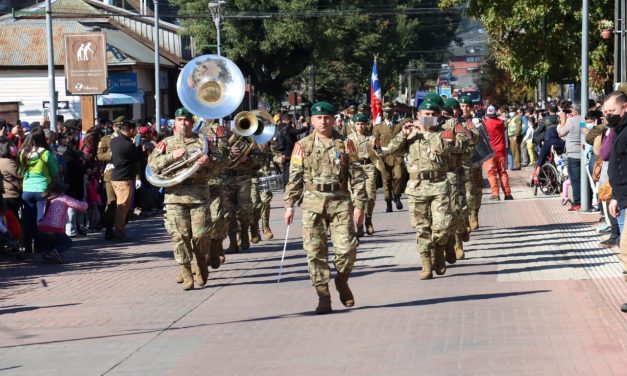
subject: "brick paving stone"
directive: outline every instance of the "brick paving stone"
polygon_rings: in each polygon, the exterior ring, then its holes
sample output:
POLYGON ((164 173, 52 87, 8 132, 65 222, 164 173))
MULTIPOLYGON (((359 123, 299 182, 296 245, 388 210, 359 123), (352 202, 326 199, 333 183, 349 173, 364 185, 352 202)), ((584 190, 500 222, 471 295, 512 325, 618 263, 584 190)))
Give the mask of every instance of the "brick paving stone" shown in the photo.
POLYGON ((178 270, 172 259, 171 246, 158 216, 130 223, 130 235, 143 241, 128 245, 105 243, 98 234, 79 240, 68 255, 69 264, 56 266, 0 261, 0 373, 8 375, 147 375, 309 375, 316 374, 349 375, 627 375, 627 317, 617 307, 627 299, 627 285, 621 279, 616 249, 598 248, 599 235, 593 229, 599 216, 567 212, 556 197, 535 196, 525 184, 531 169, 511 174, 515 201, 485 202, 480 217, 481 227, 466 246, 468 259, 449 267, 447 274, 430 281, 418 281, 419 260, 407 210, 384 213, 381 192, 374 220, 376 235, 362 239, 351 283, 358 304, 350 310, 341 306, 336 291, 332 291, 335 314, 322 316, 312 314, 317 298, 309 283, 300 235, 300 209, 292 226, 281 285, 276 284, 285 229, 281 224, 281 195, 275 195, 271 222, 276 239, 263 242, 238 255, 228 255, 226 265, 211 274, 208 287, 185 293, 173 282, 178 270))

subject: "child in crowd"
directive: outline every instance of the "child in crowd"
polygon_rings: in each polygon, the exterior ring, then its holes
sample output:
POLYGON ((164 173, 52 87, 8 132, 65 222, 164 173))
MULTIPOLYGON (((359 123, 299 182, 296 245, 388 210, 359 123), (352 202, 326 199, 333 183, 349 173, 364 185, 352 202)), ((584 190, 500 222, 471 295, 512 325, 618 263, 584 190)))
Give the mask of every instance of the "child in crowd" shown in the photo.
POLYGON ((65 232, 65 227, 67 216, 67 209, 72 208, 80 212, 85 212, 88 208, 88 204, 65 195, 65 191, 70 187, 66 184, 56 179, 55 178, 48 186, 43 196, 47 199, 46 206, 43 218, 38 224, 39 231, 38 238, 38 244, 40 244, 43 252, 43 262, 60 264, 64 262, 61 254, 72 246, 72 240, 65 232))

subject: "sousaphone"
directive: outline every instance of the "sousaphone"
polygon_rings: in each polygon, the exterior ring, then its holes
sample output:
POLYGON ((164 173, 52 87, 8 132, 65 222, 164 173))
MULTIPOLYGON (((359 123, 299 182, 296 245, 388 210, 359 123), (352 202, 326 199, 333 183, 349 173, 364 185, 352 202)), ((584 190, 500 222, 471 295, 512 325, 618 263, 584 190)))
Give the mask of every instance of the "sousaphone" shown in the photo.
MULTIPOLYGON (((233 113, 242 102, 245 92, 245 83, 243 75, 239 68, 230 59, 217 55, 205 55, 194 58, 184 66, 177 80, 177 92, 182 105, 200 118, 211 119, 218 119, 233 113)), ((196 162, 201 156, 208 153, 207 140, 205 136, 201 134, 200 136, 203 142, 203 147, 188 152, 183 158, 164 168, 160 171, 153 171, 149 165, 146 168, 146 180, 154 186, 163 187, 170 187, 181 183, 195 173, 200 166, 196 162)))

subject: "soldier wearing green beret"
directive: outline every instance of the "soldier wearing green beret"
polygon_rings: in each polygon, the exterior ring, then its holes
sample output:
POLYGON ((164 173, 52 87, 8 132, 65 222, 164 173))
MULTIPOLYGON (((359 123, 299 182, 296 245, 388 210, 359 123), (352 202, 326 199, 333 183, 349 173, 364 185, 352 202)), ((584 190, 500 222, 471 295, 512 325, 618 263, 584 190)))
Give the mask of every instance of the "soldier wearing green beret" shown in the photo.
POLYGON ((330 230, 336 256, 334 262, 337 272, 335 283, 341 302, 349 308, 356 303, 347 282, 354 265, 358 243, 355 233, 355 225, 362 226, 364 212, 368 199, 365 187, 366 178, 362 167, 358 162, 357 150, 353 141, 345 138, 334 130, 335 107, 326 102, 318 102, 311 107, 311 121, 315 131, 295 144, 291 158, 289 180, 285 190, 285 213, 284 218, 286 225, 290 225, 294 217, 294 205, 302 198, 303 247, 307 255, 309 275, 319 297, 316 313, 324 314, 332 311, 330 294, 328 286, 330 275, 328 260, 327 232, 330 230))
MULTIPOLYGON (((404 172, 404 166, 402 157, 391 155, 386 155, 384 159, 384 164, 385 172, 381 173, 384 192, 384 198, 386 202, 386 212, 392 212, 392 202, 394 201, 398 210, 402 210, 403 206, 401 200, 403 178, 404 172)), ((400 124, 393 121, 393 104, 385 102, 383 106, 383 121, 375 125, 373 131, 373 135, 382 148, 386 148, 391 140, 400 132, 402 128, 400 124)))
MULTIPOLYGON (((194 288, 194 281, 192 273, 192 262, 194 262, 199 285, 203 286, 207 283, 208 275, 208 253, 210 245, 210 237, 208 229, 212 224, 211 211, 217 209, 212 201, 207 204, 207 198, 211 196, 208 190, 208 180, 219 172, 219 166, 223 164, 222 154, 213 152, 211 156, 204 154, 195 162, 200 168, 184 181, 166 188, 164 221, 166 230, 174 242, 174 258, 180 266, 181 274, 177 280, 182 280, 184 290, 190 290, 194 288)), ((200 137, 192 133, 193 121, 193 116, 186 108, 179 108, 175 113, 175 130, 174 135, 163 139, 155 148, 148 158, 148 163, 154 172, 158 173, 175 162, 183 160, 195 149, 204 147, 204 142, 200 137)))
MULTIPOLYGON (((366 126, 368 122, 368 118, 362 114, 356 114, 352 120, 356 131, 347 137, 353 141, 356 147, 358 156, 357 162, 362 166, 366 176, 366 190, 368 198, 365 210, 365 219, 366 233, 371 236, 374 232, 372 220, 373 209, 375 205, 377 185, 376 180, 376 171, 375 164, 378 158, 375 149, 377 147, 375 137, 366 135, 366 126)), ((364 236, 364 228, 358 225, 356 234, 359 238, 364 236)))
POLYGON ((423 101, 432 102, 437 103, 440 108, 444 106, 444 101, 442 97, 436 93, 431 92, 426 94, 423 101))
POLYGON ((433 268, 438 275, 442 275, 446 272, 445 249, 448 239, 447 231, 451 223, 450 202, 450 187, 447 175, 449 168, 449 153, 455 142, 452 132, 447 130, 439 132, 437 128, 440 112, 440 107, 436 102, 423 101, 419 108, 420 112, 419 117, 415 122, 406 124, 398 135, 389 143, 387 153, 399 156, 405 156, 409 178, 405 192, 408 197, 408 208, 412 225, 416 229, 417 247, 421 257, 422 269, 420 279, 433 279, 433 268))
POLYGON ((443 123, 442 129, 452 131, 455 138, 455 146, 451 149, 451 153, 449 157, 449 168, 448 177, 451 189, 451 209, 452 219, 449 231, 448 241, 445 254, 447 262, 453 263, 464 258, 463 239, 467 239, 468 211, 466 192, 466 172, 464 167, 468 165, 474 152, 477 133, 473 126, 469 128, 469 124, 462 117, 461 105, 455 98, 450 98, 444 103, 450 110, 450 118, 443 123))
MULTIPOLYGON (((464 166, 466 183, 466 193, 469 216, 469 222, 467 232, 464 237, 467 241, 469 232, 476 230, 479 226, 479 220, 478 215, 480 210, 483 184, 482 166, 479 164, 472 165, 470 161, 475 152, 474 143, 473 146, 466 151, 464 166)), ((459 101, 462 112, 462 118, 465 123, 467 128, 473 133, 473 138, 476 143, 479 138, 479 133, 476 126, 482 126, 479 119, 473 119, 473 104, 470 96, 462 96, 459 101)))

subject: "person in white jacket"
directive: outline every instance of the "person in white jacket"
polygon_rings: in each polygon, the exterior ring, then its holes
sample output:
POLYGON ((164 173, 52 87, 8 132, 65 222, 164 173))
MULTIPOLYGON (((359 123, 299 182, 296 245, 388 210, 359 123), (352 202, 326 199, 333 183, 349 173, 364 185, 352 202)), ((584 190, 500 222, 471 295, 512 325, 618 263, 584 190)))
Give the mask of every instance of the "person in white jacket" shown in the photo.
POLYGON ((534 166, 536 161, 536 157, 534 148, 533 143, 533 136, 535 129, 536 125, 536 121, 534 117, 529 116, 529 125, 521 143, 521 150, 526 150, 529 157, 529 165, 534 166))

